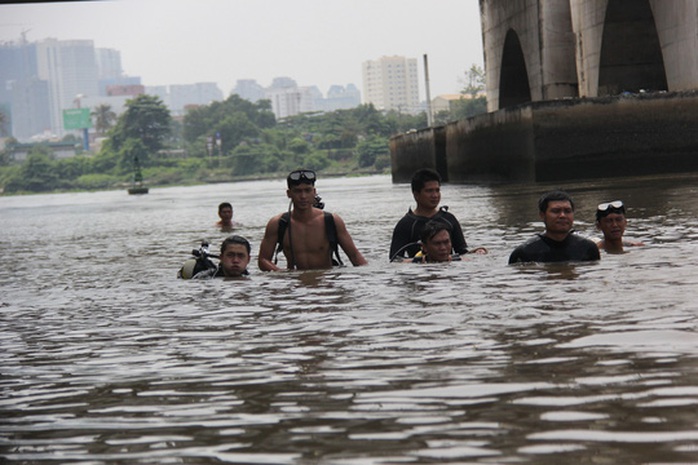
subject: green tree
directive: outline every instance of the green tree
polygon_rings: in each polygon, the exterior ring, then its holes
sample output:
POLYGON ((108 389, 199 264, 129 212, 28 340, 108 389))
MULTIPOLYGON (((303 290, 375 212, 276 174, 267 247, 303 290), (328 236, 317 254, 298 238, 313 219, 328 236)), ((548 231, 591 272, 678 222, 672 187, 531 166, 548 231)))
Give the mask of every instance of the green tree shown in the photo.
POLYGON ((56 171, 59 178, 63 181, 72 181, 89 172, 91 164, 89 158, 84 156, 77 156, 56 161, 56 171))
POLYGON ((271 102, 264 100, 254 103, 245 100, 234 94, 222 102, 214 102, 209 105, 197 107, 187 112, 184 118, 182 134, 185 142, 191 146, 201 147, 203 142, 209 139, 214 140, 220 134, 222 154, 230 154, 241 142, 260 138, 263 130, 274 127, 276 123, 274 115, 271 111, 271 102))
POLYGON ((12 152, 13 146, 19 143, 13 136, 5 140, 4 149, 0 153, 0 166, 10 165, 13 161, 12 152))
POLYGON ((483 94, 485 89, 485 74, 483 69, 474 63, 466 73, 461 81, 463 87, 460 92, 461 96, 459 100, 451 102, 449 111, 438 112, 435 116, 435 124, 444 124, 450 121, 464 119, 487 112, 487 103, 486 98, 483 94))
POLYGON ((461 90, 461 94, 469 95, 473 99, 474 99, 485 90, 485 73, 483 69, 474 63, 465 74, 464 85, 463 89, 461 90))
POLYGON ((359 167, 369 167, 374 165, 379 156, 389 154, 389 149, 386 139, 376 136, 361 141, 357 146, 358 162, 359 167))
POLYGON ((119 117, 116 126, 110 131, 111 147, 119 152, 128 139, 137 139, 141 141, 148 153, 152 155, 164 147, 164 143, 170 132, 170 127, 172 119, 169 110, 158 97, 142 94, 126 102, 126 111, 119 117))
POLYGON ((26 191, 39 192, 50 191, 61 187, 60 180, 56 168, 56 163, 49 153, 47 147, 37 146, 32 149, 19 172, 19 176, 11 178, 5 187, 8 192, 26 191))
POLYGON ((8 128, 10 120, 9 116, 8 116, 4 110, 5 109, 0 109, 0 136, 4 137, 8 135, 9 133, 8 128))
MULTIPOLYGON (((141 176, 140 172, 141 166, 144 166, 149 161, 148 150, 144 143, 140 139, 134 138, 129 138, 123 144, 119 152, 119 161, 122 172, 129 172, 134 173, 134 177, 141 176)), ((134 178, 135 182, 142 182, 142 176, 141 179, 134 178)))
POLYGON ((309 153, 310 149, 310 144, 306 140, 301 137, 296 137, 290 141, 288 145, 288 149, 297 154, 305 154, 309 153))
POLYGON ((274 147, 266 144, 258 144, 242 143, 232 151, 232 165, 234 175, 245 175, 257 173, 261 173, 276 172, 285 169, 284 161, 295 160, 293 154, 285 154, 274 147))
POLYGON ((94 121, 94 126, 96 130, 99 135, 104 135, 113 125, 117 118, 116 113, 112 110, 110 105, 106 104, 100 104, 91 112, 91 116, 94 121))

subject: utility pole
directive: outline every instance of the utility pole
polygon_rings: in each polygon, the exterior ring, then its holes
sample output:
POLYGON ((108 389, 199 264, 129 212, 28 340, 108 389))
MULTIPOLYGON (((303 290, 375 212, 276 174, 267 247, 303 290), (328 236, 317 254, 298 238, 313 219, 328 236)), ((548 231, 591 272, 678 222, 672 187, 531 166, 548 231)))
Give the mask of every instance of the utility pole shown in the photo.
POLYGON ((428 65, 428 61, 427 54, 423 54, 424 66, 425 80, 426 92, 427 114, 427 121, 428 127, 432 127, 433 123, 432 104, 431 105, 430 89, 429 76, 428 65))

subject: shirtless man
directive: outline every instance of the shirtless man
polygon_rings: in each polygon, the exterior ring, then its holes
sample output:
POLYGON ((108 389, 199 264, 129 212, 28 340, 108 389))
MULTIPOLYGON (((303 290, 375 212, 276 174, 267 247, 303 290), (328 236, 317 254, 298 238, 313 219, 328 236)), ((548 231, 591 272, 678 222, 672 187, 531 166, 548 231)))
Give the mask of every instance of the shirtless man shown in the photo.
POLYGON ((596 227, 603 233, 604 238, 596 242, 598 248, 612 254, 617 254, 624 253, 624 246, 642 246, 643 242, 625 240, 623 237, 627 224, 627 220, 625 214, 625 207, 622 201, 616 199, 616 201, 599 204, 596 213, 596 227))
POLYGON ((218 210, 218 215, 220 219, 216 224, 222 231, 232 231, 234 226, 232 221, 233 215, 233 209, 232 205, 228 202, 224 202, 219 205, 218 210))
MULTIPOLYGON (((316 194, 315 184, 316 174, 311 170, 297 170, 290 173, 287 179, 287 197, 291 199, 293 207, 290 216, 290 221, 283 235, 282 248, 289 268, 302 270, 331 268, 333 251, 326 230, 325 212, 314 206, 316 194)), ((277 271, 281 269, 274 263, 274 255, 278 239, 280 224, 284 213, 272 217, 267 224, 258 257, 258 266, 263 271, 277 271)), ((337 242, 354 266, 367 265, 366 260, 356 247, 340 215, 327 213, 335 220, 337 242)))

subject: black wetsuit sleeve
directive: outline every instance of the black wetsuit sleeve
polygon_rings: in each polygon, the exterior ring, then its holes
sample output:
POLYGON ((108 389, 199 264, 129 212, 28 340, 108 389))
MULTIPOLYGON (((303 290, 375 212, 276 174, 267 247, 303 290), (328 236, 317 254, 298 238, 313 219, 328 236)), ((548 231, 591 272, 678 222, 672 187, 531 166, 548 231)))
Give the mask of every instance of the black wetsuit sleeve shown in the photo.
POLYGON ((589 260, 592 261, 596 260, 600 260, 600 252, 598 247, 594 242, 589 240, 588 242, 591 243, 588 245, 589 251, 589 260))
POLYGON ((468 252, 467 244, 461 226, 454 216, 454 223, 453 228, 452 237, 451 237, 453 250, 458 254, 464 255, 468 252))
POLYGON ((512 264, 525 261, 524 260, 521 251, 521 247, 517 247, 510 255, 508 262, 508 264, 512 264))
MULTIPOLYGON (((389 259, 392 259, 395 255, 401 248, 410 243, 410 227, 404 216, 396 225, 393 232, 390 248, 389 259)), ((400 256, 405 257, 405 251, 400 252, 400 256)))

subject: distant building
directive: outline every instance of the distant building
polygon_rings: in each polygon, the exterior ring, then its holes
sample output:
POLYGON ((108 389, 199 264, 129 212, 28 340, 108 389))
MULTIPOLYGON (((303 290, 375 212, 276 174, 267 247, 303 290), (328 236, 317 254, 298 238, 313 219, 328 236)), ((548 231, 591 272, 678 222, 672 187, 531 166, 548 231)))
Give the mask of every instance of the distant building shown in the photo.
POLYGON ((357 87, 353 84, 349 84, 345 87, 340 85, 332 85, 328 91, 327 96, 321 103, 322 109, 329 112, 342 109, 348 109, 355 108, 361 104, 361 94, 357 87))
POLYGON ((295 80, 289 77, 275 77, 269 87, 265 88, 252 79, 238 80, 235 87, 231 93, 252 102, 256 102, 263 99, 271 101, 272 111, 278 119, 284 118, 302 113, 355 108, 361 104, 361 94, 354 84, 349 84, 345 87, 338 85, 331 86, 325 98, 317 86, 299 86, 295 80))
POLYGON ((144 91, 145 94, 159 97, 163 104, 168 107, 173 117, 183 116, 186 112, 188 108, 192 108, 202 105, 208 105, 215 101, 223 101, 223 94, 216 83, 208 82, 202 83, 153 86, 145 86, 144 91))
POLYGON ((7 148, 9 150, 10 156, 15 162, 22 162, 26 160, 33 149, 38 146, 47 148, 51 154, 56 159, 64 159, 76 156, 76 144, 69 142, 58 142, 44 143, 46 142, 40 144, 32 143, 23 143, 8 145, 7 148))
POLYGON ((449 112, 453 110, 453 106, 454 102, 460 101, 461 99, 470 98, 470 96, 461 94, 442 94, 444 95, 439 95, 432 99, 432 110, 434 114, 445 111, 449 112))
POLYGON ((126 102, 134 98, 134 95, 116 95, 114 96, 104 96, 84 97, 82 100, 82 107, 91 109, 91 111, 102 105, 108 105, 112 111, 116 114, 117 117, 124 113, 127 109, 126 102))
POLYGON ((148 95, 159 97, 163 104, 169 108, 171 108, 170 101, 170 97, 167 85, 160 85, 158 86, 145 86, 145 93, 148 95))
POLYGON ((36 44, 28 43, 23 36, 18 43, 0 43, 0 109, 5 115, 7 120, 2 129, 3 134, 7 134, 19 139, 27 139, 37 133, 48 130, 50 126, 48 115, 48 83, 39 79, 37 75, 36 44))
POLYGON ((12 89, 14 83, 25 79, 36 78, 37 73, 36 54, 36 46, 23 40, 19 43, 4 43, 0 44, 0 104, 10 105, 12 100, 12 89))
POLYGON ((118 86, 128 87, 131 86, 141 86, 141 77, 119 76, 120 77, 103 78, 99 79, 98 84, 99 91, 97 95, 105 96, 109 95, 109 89, 118 86))
POLYGON ((80 105, 81 96, 98 95, 98 71, 95 51, 92 40, 73 40, 61 41, 54 39, 46 39, 37 43, 37 66, 39 79, 48 81, 49 109, 50 125, 52 133, 58 136, 63 136, 66 132, 63 127, 62 111, 65 109, 74 108, 80 105))
POLYGON ((241 98, 254 103, 265 98, 265 93, 264 88, 253 79, 236 80, 236 85, 231 94, 237 94, 241 98))
POLYGON ((298 86, 295 80, 289 77, 277 77, 274 78, 270 87, 272 89, 277 89, 294 88, 298 86))
POLYGON ((301 102, 303 98, 301 90, 298 88, 280 88, 276 89, 272 88, 265 91, 265 98, 271 101, 272 111, 277 119, 281 119, 301 113, 301 102))
MULTIPOLYGON (((273 79, 271 86, 266 89, 264 98, 271 101, 272 111, 277 119, 281 119, 301 113, 301 102, 303 99, 303 93, 297 85, 296 81, 288 77, 277 77, 273 79)), ((305 107, 308 108, 307 97, 305 107)))
POLYGON ((24 141, 30 140, 33 136, 47 132, 51 133, 51 125, 50 116, 48 112, 49 99, 48 82, 35 77, 14 82, 12 88, 12 103, 11 110, 12 134, 17 140, 24 141))
POLYGON ((132 84, 130 85, 113 85, 107 86, 106 91, 106 96, 130 96, 134 97, 145 93, 145 86, 138 84, 139 85, 132 84))
POLYGON ((188 105, 207 105, 215 101, 223 101, 223 94, 216 83, 210 82, 205 82, 201 83, 180 85, 169 85, 169 108, 174 115, 179 115, 184 114, 185 107, 188 105))
POLYGON ((118 79, 123 76, 123 72, 121 60, 121 54, 119 50, 104 48, 96 48, 95 53, 98 69, 98 80, 113 79, 118 79))
POLYGON ((365 103, 372 103, 378 110, 393 110, 404 113, 415 114, 419 112, 419 86, 417 62, 416 58, 407 58, 400 56, 385 56, 375 60, 365 61, 362 66, 363 86, 363 97, 365 103))
POLYGON ((480 97, 484 98, 487 94, 483 91, 474 96, 468 93, 460 94, 446 94, 440 95, 432 99, 432 111, 435 116, 438 112, 448 111, 454 111, 454 105, 463 100, 471 100, 480 97))

